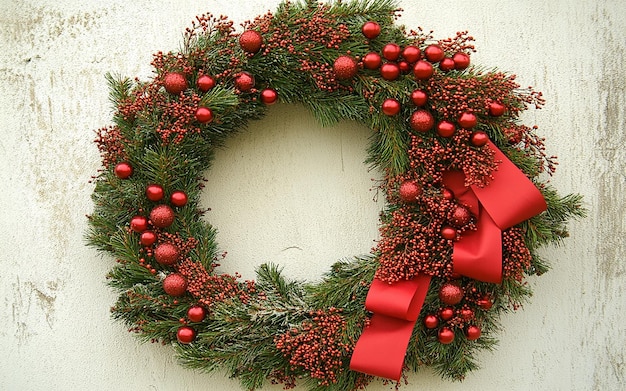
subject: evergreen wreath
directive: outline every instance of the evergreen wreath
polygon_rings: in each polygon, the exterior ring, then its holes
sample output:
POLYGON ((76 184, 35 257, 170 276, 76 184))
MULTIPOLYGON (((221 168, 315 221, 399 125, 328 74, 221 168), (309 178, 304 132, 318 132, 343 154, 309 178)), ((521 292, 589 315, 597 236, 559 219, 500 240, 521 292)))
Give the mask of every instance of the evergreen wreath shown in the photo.
POLYGON ((113 125, 98 130, 96 141, 102 156, 103 168, 94 179, 94 211, 89 217, 88 243, 118 260, 108 275, 108 283, 120 293, 111 313, 144 340, 173 344, 183 365, 205 371, 226 370, 247 389, 260 388, 267 380, 294 387, 297 380, 312 390, 347 390, 364 388, 374 377, 348 368, 357 341, 372 319, 364 304, 374 278, 391 286, 422 276, 429 279, 423 305, 412 331, 402 368, 412 372, 429 365, 444 378, 459 380, 477 367, 477 352, 495 347, 501 314, 518 308, 532 293, 523 278, 544 273, 549 267, 539 254, 538 247, 565 239, 567 220, 584 215, 580 195, 561 196, 539 176, 555 171, 555 158, 547 155, 535 128, 520 124, 519 114, 531 106, 542 107, 542 94, 518 86, 513 75, 469 65, 473 39, 464 31, 449 39, 437 40, 423 30, 408 31, 393 24, 400 11, 391 0, 361 0, 328 4, 284 2, 276 10, 244 23, 240 34, 227 18, 201 15, 185 33, 182 51, 154 55, 154 77, 148 82, 107 75, 114 107, 113 125), (241 281, 239 277, 216 272, 220 257, 214 229, 203 217, 197 201, 204 185, 202 174, 225 139, 263 116, 275 101, 307 106, 323 126, 346 120, 358 121, 372 130, 367 162, 385 175, 380 187, 386 196, 386 209, 381 215, 380 239, 371 254, 335 263, 319 283, 288 280, 273 263, 258 266, 256 281, 241 281), (489 189, 502 161, 508 159, 539 188, 548 209, 501 231, 501 282, 485 282, 457 273, 453 260, 454 247, 482 225, 472 206, 447 185, 446 173, 461 173, 461 188, 489 189))

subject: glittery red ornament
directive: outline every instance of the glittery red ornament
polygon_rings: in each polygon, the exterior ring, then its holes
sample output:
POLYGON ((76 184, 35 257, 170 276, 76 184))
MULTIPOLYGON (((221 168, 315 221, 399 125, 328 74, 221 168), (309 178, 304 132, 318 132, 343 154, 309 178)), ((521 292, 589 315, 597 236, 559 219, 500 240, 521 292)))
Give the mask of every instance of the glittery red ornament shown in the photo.
POLYGON ((461 127, 465 128, 466 129, 470 129, 477 125, 477 118, 473 113, 465 112, 459 116, 459 117, 457 121, 461 127))
POLYGON ((444 188, 442 191, 442 195, 444 199, 449 200, 453 200, 455 197, 454 192, 451 190, 447 188, 444 188))
POLYGON ((447 121, 440 121, 437 125, 436 129, 439 136, 448 138, 453 136, 456 130, 456 129, 455 125, 451 122, 447 121))
POLYGON ((447 307, 440 310, 439 314, 442 319, 447 321, 448 320, 452 319, 454 317, 455 313, 454 309, 450 307, 447 307))
POLYGON ((380 73, 383 79, 390 81, 396 80, 399 77, 400 73, 400 67, 395 63, 386 63, 381 66, 380 73))
POLYGON ((167 275, 163 281, 163 288, 166 293, 171 296, 175 297, 179 297, 185 294, 187 287, 187 282, 184 276, 178 273, 172 273, 167 275))
POLYGON ((188 326, 181 326, 177 331, 177 341, 183 344, 188 344, 194 341, 195 337, 196 337, 196 333, 194 329, 188 326))
POLYGON ((215 87, 216 83, 214 78, 210 76, 206 75, 203 75, 198 78, 197 82, 197 86, 200 91, 205 92, 209 91, 210 90, 215 87))
POLYGON ((433 75, 434 71, 432 64, 427 61, 423 60, 419 60, 415 65, 413 69, 414 75, 416 79, 421 80, 425 80, 429 78, 433 75))
POLYGON ((426 132, 430 130, 434 127, 435 122, 434 118, 430 112, 426 110, 421 109, 413 112, 410 119, 410 125, 413 130, 420 132, 426 132))
POLYGON ((179 248, 175 245, 168 242, 159 244, 154 251, 154 256, 157 262, 162 265, 169 266, 175 264, 178 260, 180 256, 180 252, 179 248))
POLYGON ((141 233, 140 238, 140 243, 144 246, 149 246, 153 245, 156 241, 157 239, 157 235, 152 231, 145 231, 141 233))
POLYGON ((400 46, 394 43, 388 43, 383 47, 382 52, 384 58, 390 61, 395 61, 399 58, 401 53, 401 49, 400 46))
POLYGON ((365 37, 369 39, 375 39, 380 34, 381 30, 380 26, 377 22, 373 21, 369 21, 365 23, 364 23, 362 27, 362 32, 365 37))
POLYGON ((155 207, 151 210, 150 215, 150 220, 155 227, 161 228, 165 228, 170 226, 173 222, 175 217, 174 212, 170 206, 161 204, 155 207))
POLYGON ((178 95, 182 92, 187 89, 187 82, 185 77, 182 73, 172 72, 174 73, 169 73, 165 75, 164 81, 164 85, 167 92, 174 95, 178 95))
POLYGON ((247 92, 251 90, 255 85, 255 80, 253 76, 249 72, 241 72, 235 76, 235 84, 236 88, 243 92, 247 92))
POLYGON ((414 90, 411 94, 411 99, 414 104, 418 107, 422 107, 427 103, 428 99, 428 95, 424 91, 420 90, 414 90))
POLYGON ((192 322, 200 322, 204 320, 206 316, 206 310, 201 306, 193 306, 188 309, 187 314, 187 318, 192 322))
POLYGON ((201 123, 208 123, 212 121, 213 119, 213 113, 209 108, 205 107, 198 107, 195 114, 195 118, 201 123))
POLYGON ((462 318, 467 321, 468 320, 472 320, 470 319, 474 318, 474 311, 468 308, 465 308, 461 310, 461 318, 462 318))
POLYGON ((472 144, 473 145, 477 147, 481 147, 488 143, 489 138, 487 134, 485 132, 481 131, 475 131, 471 136, 470 140, 472 144))
POLYGON ((444 50, 439 46, 437 45, 430 45, 424 49, 424 55, 429 62, 435 63, 441 61, 445 56, 444 50))
POLYGON ((424 320, 424 324, 426 328, 430 329, 434 329, 438 327, 439 323, 437 316, 430 314, 432 315, 429 315, 425 316, 424 320))
POLYGON ((459 52, 460 53, 456 53, 452 56, 452 60, 453 60, 455 65, 455 69, 460 70, 466 69, 470 64, 470 58, 467 54, 459 52))
POLYGON ((453 342, 455 337, 454 331, 447 327, 444 327, 439 330, 438 335, 438 339, 440 343, 445 344, 449 344, 453 342))
POLYGON ((440 287, 439 294, 439 298, 441 302, 447 305, 455 305, 461 302, 463 298, 463 291, 461 287, 456 284, 452 283, 445 283, 440 287))
POLYGON ((363 66, 367 69, 373 70, 378 69, 381 65, 382 61, 381 57, 378 53, 372 52, 366 54, 363 58, 363 66))
POLYGON ((130 224, 130 229, 136 232, 142 232, 148 229, 148 220, 146 217, 142 216, 135 216, 131 219, 130 224))
POLYGON ((114 169, 114 173, 117 177, 121 179, 125 179, 129 178, 132 174, 133 173, 133 169, 131 165, 129 163, 125 162, 121 162, 116 165, 114 169))
POLYGON ((260 33, 256 31, 252 30, 248 30, 243 32, 239 38, 239 43, 241 47, 245 52, 252 53, 257 53, 260 49, 263 43, 263 39, 260 33))
POLYGON ((273 89, 267 88, 262 90, 260 95, 261 99, 262 102, 267 105, 271 105, 277 102, 278 96, 277 92, 273 89))
POLYGON ((353 78, 358 72, 358 65, 354 58, 346 55, 342 55, 337 58, 334 63, 333 68, 335 76, 338 80, 347 80, 353 78))
POLYGON ((455 69, 455 64, 453 59, 448 57, 442 59, 439 63, 439 67, 442 71, 447 72, 452 70, 455 69))
POLYGON ((416 182, 412 180, 407 180, 402 183, 399 190, 399 194, 401 198, 404 202, 411 203, 417 201, 417 199, 422 193, 422 189, 420 185, 416 182))
POLYGON ((419 48, 415 46, 411 45, 405 47, 402 51, 402 57, 407 61, 412 64, 416 62, 421 59, 421 52, 419 48))
POLYGON ((186 205, 188 201, 188 198, 186 194, 182 191, 175 191, 170 195, 170 200, 171 204, 177 207, 181 207, 186 205))
POLYGON ((157 184, 152 184, 148 185, 145 192, 147 198, 151 201, 155 201, 153 202, 160 201, 164 196, 164 191, 163 187, 157 184))
POLYGON ((389 116, 397 115, 400 111, 401 107, 400 103, 395 99, 390 98, 385 100, 382 105, 382 109, 383 113, 389 116))
POLYGON ((493 102, 489 104, 489 114, 492 116, 496 117, 501 116, 505 113, 506 109, 506 107, 502 104, 498 102, 493 102))
POLYGON ((448 226, 444 226, 441 230, 441 236, 445 239, 452 240, 456 239, 457 233, 456 229, 452 227, 448 226))
POLYGON ((453 225, 457 227, 461 227, 469 223, 471 219, 471 214, 467 208, 463 206, 459 205, 453 211, 450 216, 449 220, 453 225))
POLYGON ((478 326, 474 325, 469 325, 471 326, 468 326, 466 331, 465 333, 467 340, 473 341, 478 339, 481 335, 481 330, 478 326))

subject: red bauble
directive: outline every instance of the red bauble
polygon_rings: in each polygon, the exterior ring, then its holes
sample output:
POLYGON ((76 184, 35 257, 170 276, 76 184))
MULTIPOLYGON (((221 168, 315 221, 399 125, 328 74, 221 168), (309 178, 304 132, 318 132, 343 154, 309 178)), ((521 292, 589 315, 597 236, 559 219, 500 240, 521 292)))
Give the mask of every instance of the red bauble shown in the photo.
POLYGON ((477 301, 478 306, 485 310, 488 310, 492 308, 493 303, 491 299, 487 294, 486 296, 485 296, 481 299, 477 301))
POLYGON ((374 52, 370 52, 363 57, 363 66, 367 69, 373 70, 377 69, 381 66, 382 60, 380 55, 379 54, 374 52))
POLYGON ((472 319, 473 317, 474 319, 474 311, 468 308, 465 308, 461 310, 461 317, 465 320, 467 321, 472 319))
POLYGON ((455 63, 453 59, 448 57, 442 59, 439 63, 439 67, 442 71, 447 72, 452 70, 455 69, 455 63))
POLYGON ((277 92, 273 89, 267 88, 262 90, 260 95, 261 99, 262 102, 267 105, 271 105, 277 102, 278 96, 277 92))
POLYGON ((369 21, 365 23, 364 23, 362 27, 362 32, 365 37, 369 39, 375 39, 380 34, 381 30, 380 26, 377 22, 373 21, 369 21))
POLYGON ((420 185, 416 182, 412 180, 407 180, 402 183, 399 190, 399 194, 401 198, 404 202, 411 203, 417 201, 417 199, 422 193, 422 189, 420 185))
POLYGON ((420 90, 414 90, 411 94, 411 99, 414 104, 418 107, 422 107, 427 103, 428 97, 428 96, 424 91, 420 90))
POLYGON ((465 333, 467 340, 473 341, 478 339, 481 335, 481 329, 477 326, 473 325, 469 325, 465 333))
POLYGON ((421 80, 425 80, 429 78, 433 75, 434 71, 432 64, 427 61, 423 60, 419 60, 415 65, 413 69, 414 75, 416 79, 421 80))
POLYGON ((383 47, 382 52, 384 58, 390 61, 396 61, 400 56, 402 50, 401 50, 400 46, 394 43, 391 43, 387 44, 383 47))
POLYGON ((387 63, 383 64, 380 70, 381 75, 383 79, 390 81, 396 80, 399 76, 401 72, 400 71, 400 67, 395 63, 387 63))
POLYGON ((125 179, 129 178, 132 174, 133 173, 133 169, 131 165, 129 163, 125 162, 121 162, 116 165, 114 169, 114 173, 117 177, 121 179, 125 179))
POLYGON ((406 74, 410 72, 411 68, 411 66, 408 62, 403 60, 398 62, 398 66, 402 74, 406 74))
POLYGON ((429 62, 435 63, 440 61, 445 57, 445 53, 444 51, 440 46, 436 45, 430 45, 424 49, 424 55, 429 62))
POLYGON ((442 121, 438 123, 436 129, 439 136, 448 138, 453 136, 456 130, 456 129, 455 125, 451 122, 447 121, 442 121))
POLYGON ((447 327, 444 327, 439 330, 438 335, 438 339, 440 343, 445 344, 449 344, 453 342, 455 337, 454 333, 451 329, 447 327))
POLYGON ((181 326, 177 331, 177 339, 180 343, 184 344, 188 344, 194 341, 195 337, 196 337, 196 333, 194 329, 188 326, 181 326))
POLYGON ((453 191, 447 188, 444 188, 442 191, 442 195, 444 199, 449 200, 453 200, 455 197, 455 195, 453 191))
POLYGON ((447 321, 448 320, 452 319, 454 317, 455 313, 454 309, 450 307, 446 307, 446 308, 441 309, 439 314, 442 319, 447 321))
POLYGON ((187 314, 187 318, 192 322, 200 322, 204 320, 206 316, 206 310, 201 306, 193 306, 188 309, 187 314))
POLYGON ((481 147, 485 145, 489 141, 489 137, 488 136, 485 132, 481 131, 476 131, 471 135, 471 139, 470 140, 472 144, 473 145, 477 147, 481 147))
POLYGON ((444 226, 441 230, 441 236, 445 239, 452 240, 456 239, 457 233, 456 229, 452 227, 448 226, 444 226))
POLYGON ((187 83, 186 79, 184 75, 180 73, 172 72, 174 73, 169 73, 165 75, 164 81, 164 85, 167 92, 174 95, 178 95, 182 92, 187 89, 187 83))
POLYGON ((421 59, 421 52, 419 48, 415 46, 411 45, 405 47, 402 51, 402 57, 407 61, 410 63, 414 63, 421 59))
POLYGON ((426 315, 424 319, 424 324, 426 328, 430 329, 434 329, 438 327, 439 323, 437 316, 433 315, 426 315))
POLYGON ((477 125, 477 118, 473 113, 465 112, 459 116, 459 117, 457 121, 461 127, 465 128, 466 129, 470 129, 477 125))
POLYGON ((235 85, 237 89, 243 92, 248 92, 253 88, 255 84, 255 80, 253 76, 248 72, 243 71, 239 73, 235 78, 235 85))
POLYGON ((130 229, 136 232, 142 232, 148 229, 148 220, 146 217, 142 216, 135 216, 131 219, 130 224, 130 229))
POLYGON ((382 109, 383 113, 389 116, 397 115, 400 111, 401 107, 400 103, 395 99, 389 99, 385 100, 382 105, 382 109))
POLYGON ((461 70, 465 69, 469 66, 470 62, 470 58, 467 54, 459 52, 453 55, 452 60, 454 61, 455 67, 457 70, 461 70))
POLYGON ((239 38, 239 43, 241 47, 245 52, 252 53, 257 53, 260 49, 263 43, 263 39, 260 33, 256 31, 252 30, 248 30, 243 32, 239 38))
POLYGON ((175 264, 178 260, 180 256, 180 252, 179 248, 175 245, 168 242, 159 244, 154 251, 154 256, 157 262, 162 265, 169 266, 175 264))
POLYGON ((410 121, 410 125, 413 130, 420 132, 426 132, 430 130, 434 127, 435 122, 434 118, 430 112, 426 110, 421 109, 415 111, 411 116, 410 121))
POLYGON ((163 187, 157 184, 152 184, 147 186, 146 191, 146 197, 151 201, 155 201, 153 202, 160 201, 164 196, 164 191, 163 187))
POLYGON ((170 195, 170 200, 171 204, 177 207, 181 207, 186 205, 188 201, 188 198, 186 194, 182 191, 175 191, 170 195))
POLYGON ((149 246, 153 245, 156 241, 157 239, 157 235, 152 231, 145 231, 141 233, 140 238, 140 243, 144 246, 149 246))
POLYGON ((352 78, 357 75, 358 71, 358 65, 354 58, 346 55, 342 55, 337 58, 334 63, 333 68, 335 76, 338 80, 347 80, 352 78))
POLYGON ((459 205, 454 210, 449 217, 450 223, 457 227, 461 227, 469 223, 471 219, 471 214, 467 208, 459 205))
POLYGON ((185 294, 187 287, 187 282, 185 278, 180 274, 176 273, 168 274, 163 281, 163 288, 166 293, 171 296, 175 297, 179 297, 185 294))
POLYGON ((195 118, 201 123, 208 123, 212 121, 213 119, 213 113, 209 108, 205 107, 198 107, 195 114, 195 118))
POLYGON ((175 217, 174 212, 170 206, 162 204, 154 207, 150 213, 150 220, 155 227, 161 228, 165 228, 170 226, 173 222, 175 217))
POLYGON ((492 116, 496 117, 501 116, 505 113, 506 109, 506 107, 502 104, 498 102, 493 102, 489 104, 489 114, 492 116))
POLYGON ((215 87, 216 83, 214 79, 210 76, 206 75, 203 75, 198 78, 197 82, 197 86, 200 91, 205 92, 209 91, 210 90, 215 87))
POLYGON ((456 284, 452 283, 444 283, 441 287, 439 293, 439 298, 441 302, 447 305, 455 305, 461 302, 463 298, 463 291, 461 287, 456 284))

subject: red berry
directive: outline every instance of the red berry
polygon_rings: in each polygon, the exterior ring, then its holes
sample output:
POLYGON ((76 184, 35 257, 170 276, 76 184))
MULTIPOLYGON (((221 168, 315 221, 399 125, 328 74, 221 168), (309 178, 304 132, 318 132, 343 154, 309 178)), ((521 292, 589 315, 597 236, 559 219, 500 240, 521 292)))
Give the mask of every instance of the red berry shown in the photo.
POLYGON ((133 169, 131 165, 129 163, 125 162, 121 162, 116 165, 114 169, 114 173, 117 177, 121 179, 125 179, 129 178, 132 174, 133 173, 133 169))

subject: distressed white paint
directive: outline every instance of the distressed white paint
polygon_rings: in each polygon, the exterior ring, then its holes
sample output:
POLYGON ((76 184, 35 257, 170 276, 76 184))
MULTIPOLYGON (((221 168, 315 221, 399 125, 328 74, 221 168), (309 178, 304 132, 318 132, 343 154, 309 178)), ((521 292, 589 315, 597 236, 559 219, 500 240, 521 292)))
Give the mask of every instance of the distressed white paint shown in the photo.
MULTIPOLYGON (((141 345, 119 324, 112 323, 107 312, 115 297, 104 283, 104 275, 114 261, 84 247, 85 215, 91 211, 89 178, 100 166, 92 130, 109 123, 110 115, 104 72, 112 71, 131 76, 149 77, 151 53, 178 48, 181 32, 197 14, 208 11, 242 21, 275 8, 278 0, 180 1, 97 1, 59 0, 51 2, 1 0, 0 5, 0 151, 1 215, 0 236, 0 389, 5 390, 238 390, 238 384, 220 374, 203 375, 178 367, 169 348, 156 345, 141 345)), ((504 318, 505 333, 496 352, 479 356, 484 368, 461 383, 442 382, 429 371, 411 375, 406 389, 489 390, 616 390, 625 388, 626 305, 624 297, 626 280, 625 207, 626 80, 625 63, 626 6, 620 0, 426 1, 402 1, 402 24, 434 30, 437 37, 448 37, 458 30, 470 30, 478 42, 473 61, 518 73, 521 84, 537 86, 549 101, 545 109, 525 115, 529 123, 537 123, 548 138, 549 152, 559 154, 561 166, 553 182, 563 192, 579 192, 585 195, 591 217, 571 225, 571 236, 561 248, 544 250, 545 257, 553 260, 553 270, 544 277, 530 280, 536 294, 529 306, 504 318)), ((332 129, 319 129, 301 109, 280 105, 250 133, 235 137, 215 163, 216 170, 207 174, 220 188, 205 193, 203 202, 214 210, 208 216, 221 229, 220 241, 229 254, 226 268, 251 276, 252 263, 271 259, 283 263, 289 276, 315 278, 336 258, 367 252, 376 236, 376 210, 370 173, 361 164, 368 131, 347 123, 332 129)), ((372 390, 389 389, 378 384, 372 390)))

